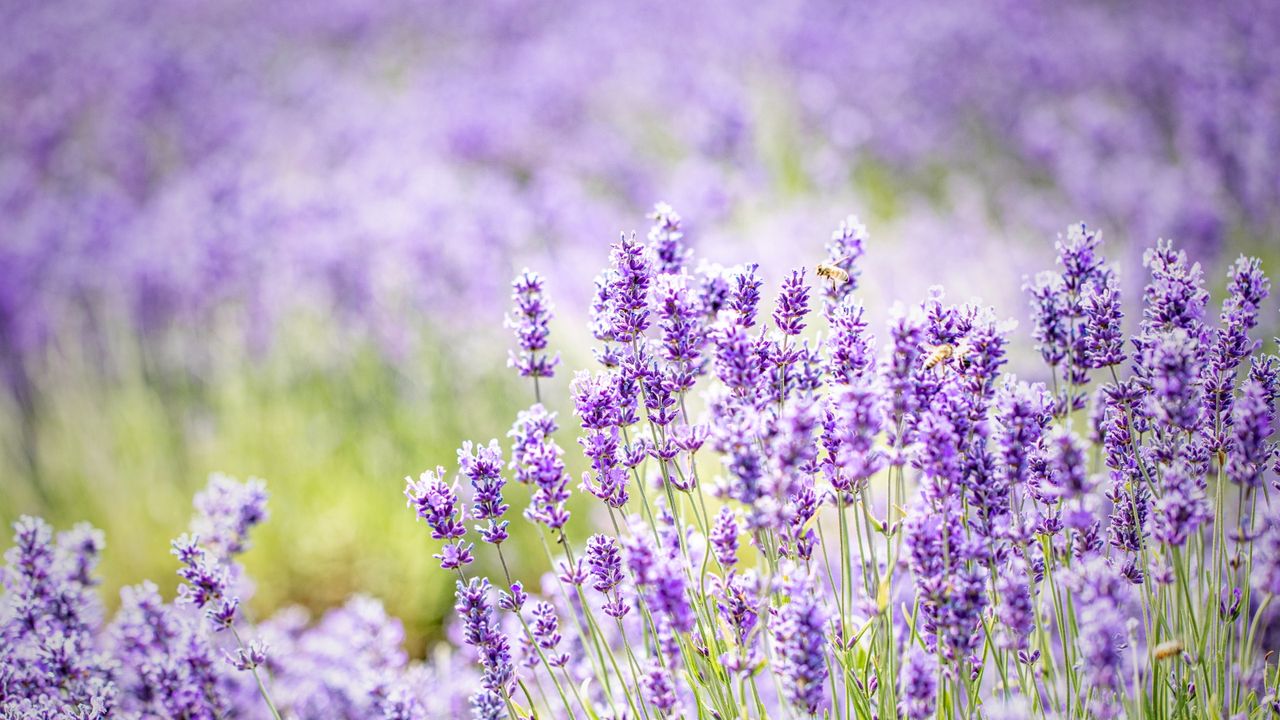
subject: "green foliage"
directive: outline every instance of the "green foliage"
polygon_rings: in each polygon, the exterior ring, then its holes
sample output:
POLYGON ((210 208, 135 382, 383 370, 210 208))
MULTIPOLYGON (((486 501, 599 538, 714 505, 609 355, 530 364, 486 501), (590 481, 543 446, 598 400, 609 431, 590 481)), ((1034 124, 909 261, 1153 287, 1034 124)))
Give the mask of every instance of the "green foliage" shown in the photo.
MULTIPOLYGON (((176 562, 168 553, 169 541, 185 530, 191 513, 191 498, 213 471, 267 480, 272 518, 255 532, 244 562, 259 584, 250 609, 260 617, 291 603, 319 612, 342 603, 353 593, 373 594, 406 623, 411 652, 420 656, 452 607, 452 577, 439 569, 427 530, 403 505, 404 477, 442 464, 454 474, 456 449, 463 439, 503 441, 516 412, 532 402, 532 392, 505 369, 501 352, 487 351, 479 361, 462 357, 456 344, 424 340, 411 356, 395 363, 370 342, 350 343, 332 322, 299 319, 266 356, 256 358, 227 336, 204 338, 203 355, 212 359, 195 368, 166 361, 175 357, 186 363, 199 356, 191 347, 127 345, 136 335, 114 332, 115 345, 89 353, 87 343, 61 342, 31 374, 35 402, 24 411, 6 393, 0 415, 0 520, 7 526, 21 514, 41 515, 60 528, 85 520, 105 531, 107 542, 101 570, 106 598, 114 600, 120 587, 153 578, 169 596, 176 585, 176 562), (484 428, 485 437, 465 437, 463 428, 484 428)), ((524 553, 532 561, 512 571, 536 584, 541 553, 524 553)), ((513 542, 535 542, 529 523, 512 522, 513 542)), ((527 491, 513 484, 507 493, 516 512, 526 503, 527 491)), ((571 433, 560 442, 573 445, 571 433)))

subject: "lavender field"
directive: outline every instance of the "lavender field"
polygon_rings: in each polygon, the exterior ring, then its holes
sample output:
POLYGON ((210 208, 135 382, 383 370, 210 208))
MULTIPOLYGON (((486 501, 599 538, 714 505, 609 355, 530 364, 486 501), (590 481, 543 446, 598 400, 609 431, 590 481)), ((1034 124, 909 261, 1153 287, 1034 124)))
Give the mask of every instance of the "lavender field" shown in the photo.
POLYGON ((1270 2, 711 2, 664 6, 637 2, 223 3, 17 2, 0 13, 0 485, 0 719, 887 718, 1250 718, 1280 714, 1280 454, 1275 436, 1280 316, 1269 278, 1280 264, 1280 10, 1270 2))

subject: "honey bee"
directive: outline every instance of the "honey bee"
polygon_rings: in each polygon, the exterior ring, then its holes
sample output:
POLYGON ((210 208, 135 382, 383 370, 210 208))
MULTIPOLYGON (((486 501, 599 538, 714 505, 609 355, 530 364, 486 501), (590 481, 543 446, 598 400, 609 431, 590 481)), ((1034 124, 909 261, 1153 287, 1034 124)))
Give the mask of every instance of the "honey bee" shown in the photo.
POLYGON ((958 370, 962 369, 967 366, 968 357, 972 351, 972 347, 968 343, 962 342, 954 345, 946 343, 933 347, 923 364, 924 369, 930 370, 941 365, 953 366, 958 370))
POLYGON ((955 346, 947 343, 943 343, 933 348, 930 353, 926 358, 923 364, 924 369, 930 370, 947 361, 952 357, 956 350, 955 346))
POLYGON ((1183 643, 1176 639, 1163 642, 1156 646, 1153 651, 1154 659, 1159 662, 1176 656, 1183 651, 1183 643))
POLYGON ((819 277, 829 280, 835 285, 840 285, 848 282, 850 278, 849 273, 835 264, 823 262, 817 265, 815 269, 815 274, 819 277))

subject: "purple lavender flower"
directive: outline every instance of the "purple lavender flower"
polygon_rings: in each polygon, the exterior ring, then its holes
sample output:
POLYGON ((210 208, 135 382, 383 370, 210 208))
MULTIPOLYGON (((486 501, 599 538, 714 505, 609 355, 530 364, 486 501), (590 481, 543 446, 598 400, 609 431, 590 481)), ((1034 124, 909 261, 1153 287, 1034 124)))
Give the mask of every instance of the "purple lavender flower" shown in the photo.
POLYGON ((409 506, 415 508, 419 519, 426 521, 432 531, 433 540, 450 540, 462 537, 466 534, 462 510, 458 505, 455 487, 444 483, 445 469, 438 466, 435 472, 423 472, 417 481, 407 477, 405 493, 409 506))
POLYGON ((899 712, 909 720, 926 720, 933 717, 936 704, 937 680, 936 661, 933 656, 917 647, 912 647, 905 654, 904 662, 899 680, 899 712))
POLYGON ((680 275, 660 275, 655 284, 656 311, 662 336, 663 357, 674 366, 673 377, 674 385, 680 390, 690 390, 706 365, 702 357, 702 350, 706 342, 706 331, 696 303, 687 286, 688 276, 680 275))
POLYGON ((773 316, 775 324, 781 333, 788 336, 798 335, 806 327, 803 321, 809 310, 809 287, 804 282, 804 268, 792 272, 790 276, 783 282, 782 287, 773 316))
POLYGON ((569 661, 569 656, 558 649, 562 638, 559 629, 559 623, 555 609, 549 602, 539 602, 534 605, 531 612, 533 619, 531 630, 534 639, 546 658, 547 664, 553 668, 564 667, 569 661))
POLYGON ((422 703, 407 688, 399 687, 392 691, 383 706, 382 720, 426 720, 426 711, 422 703))
POLYGON ((742 267, 733 272, 733 287, 730 297, 729 305, 734 324, 744 328, 754 327, 760 298, 760 290, 762 283, 758 275, 758 264, 749 264, 742 267))
MULTIPOLYGON (((1236 260, 1229 273, 1229 282, 1221 318, 1225 329, 1228 324, 1238 326, 1245 334, 1257 326, 1258 318, 1262 304, 1270 294, 1270 279, 1261 271, 1261 263, 1260 259, 1241 256, 1236 260)), ((1247 356, 1254 348, 1244 344, 1233 345, 1237 352, 1235 356, 1242 358, 1247 356)))
POLYGON ((463 621, 465 642, 476 650, 483 673, 482 684, 484 690, 473 697, 473 702, 486 712, 492 711, 492 698, 486 694, 498 697, 499 715, 506 710, 502 700, 509 696, 515 673, 511 658, 508 638, 499 628, 495 620, 493 607, 490 600, 490 584, 486 578, 472 578, 465 585, 461 580, 457 581, 455 610, 463 621))
POLYGON ((564 505, 570 497, 569 480, 562 457, 563 451, 552 437, 557 428, 555 413, 550 413, 540 404, 536 404, 527 410, 520 412, 512 429, 507 435, 513 439, 511 468, 517 481, 533 487, 530 504, 523 514, 530 521, 541 524, 554 531, 564 527, 571 515, 564 505))
POLYGON ((1258 343, 1250 339, 1249 332, 1257 325, 1259 306, 1269 294, 1269 279, 1261 272, 1259 260, 1240 257, 1231 271, 1227 296, 1224 300, 1220 320, 1208 359, 1203 367, 1201 381, 1204 389, 1206 422, 1202 426, 1200 434, 1207 440, 1210 452, 1225 453, 1229 445, 1235 417, 1232 413, 1236 371, 1242 361, 1257 349, 1258 343))
POLYGON ((584 371, 579 371, 570 386, 570 392, 574 402, 575 413, 580 419, 583 429, 597 431, 610 429, 619 425, 619 400, 615 386, 608 375, 602 374, 592 375, 584 371))
POLYGON ((558 568, 559 572, 557 576, 561 582, 565 583, 571 586, 578 587, 584 585, 590 577, 586 564, 581 558, 575 561, 563 561, 559 563, 558 568))
POLYGON ((1250 581, 1251 587, 1261 593, 1272 596, 1280 595, 1280 520, 1273 511, 1262 520, 1262 530, 1254 550, 1255 556, 1250 581))
POLYGON ((774 610, 770 625, 774 640, 777 666, 776 671, 782 683, 783 694, 787 701, 804 712, 813 715, 826 703, 825 684, 828 675, 826 658, 828 613, 812 584, 797 567, 786 591, 789 602, 774 610))
POLYGON ((856 216, 850 215, 844 219, 833 233, 826 246, 828 264, 840 269, 847 276, 847 280, 832 281, 826 291, 829 305, 835 306, 843 303, 848 296, 857 289, 860 275, 859 261, 865 253, 865 243, 868 237, 867 230, 856 216))
POLYGON ((876 439, 885 426, 885 402, 877 387, 860 384, 845 388, 836 396, 827 412, 823 427, 823 442, 829 456, 823 468, 835 490, 847 493, 861 489, 886 463, 886 456, 876 445, 876 439))
POLYGON ((666 202, 658 202, 648 216, 653 222, 648 234, 648 241, 656 261, 656 272, 667 274, 680 274, 693 253, 683 245, 684 234, 680 215, 666 202))
POLYGON ((424 472, 417 481, 407 477, 405 493, 409 507, 415 508, 419 518, 425 521, 431 529, 433 539, 446 541, 441 553, 434 555, 445 569, 456 569, 468 565, 472 560, 471 550, 472 545, 461 540, 466 534, 464 511, 459 505, 455 487, 444 482, 445 471, 443 467, 438 467, 435 472, 424 472))
POLYGON ((1085 302, 1085 319, 1083 327, 1084 359, 1087 366, 1092 369, 1115 366, 1123 363, 1126 357, 1123 345, 1121 298, 1119 290, 1114 281, 1114 275, 1108 275, 1109 281, 1101 287, 1092 286, 1085 302))
MULTIPOLYGON (((892 405, 892 413, 897 419, 918 410, 921 401, 916 392, 918 373, 923 364, 924 332, 923 323, 918 316, 906 312, 900 307, 896 307, 890 323, 890 339, 884 371, 886 396, 890 398, 892 405)), ((897 436, 890 439, 893 443, 905 446, 897 436)))
POLYGON ((651 532, 636 519, 632 524, 632 531, 623 540, 624 561, 637 586, 647 586, 651 584, 655 577, 659 560, 657 550, 654 546, 651 532))
POLYGON ((196 515, 192 523, 192 532, 200 536, 202 545, 224 560, 249 548, 247 537, 251 528, 267 519, 267 493, 263 481, 254 477, 242 483, 221 473, 215 473, 210 476, 207 487, 195 495, 194 502, 196 515))
POLYGON ((817 513, 819 502, 815 488, 811 482, 801 481, 787 499, 779 514, 778 553, 780 557, 791 559, 797 563, 810 561, 818 540, 814 529, 808 525, 817 513))
POLYGON ((1119 471, 1112 471, 1112 485, 1107 496, 1112 505, 1108 534, 1111 545, 1116 548, 1131 553, 1141 552, 1147 532, 1147 519, 1149 512, 1149 494, 1141 479, 1131 482, 1125 482, 1126 475, 1119 471))
POLYGON ((678 700, 675 687, 669 671, 655 661, 641 679, 641 688, 645 701, 664 716, 673 713, 677 712, 678 700))
POLYGON ((967 545, 961 510, 957 499, 951 495, 930 498, 922 487, 905 521, 905 543, 907 558, 921 601, 924 635, 939 655, 953 662, 967 657, 980 642, 980 619, 988 600, 983 590, 985 580, 979 564, 967 569, 966 561, 980 557, 977 545, 967 545))
POLYGON ((828 320, 833 334, 826 342, 830 355, 829 368, 833 383, 850 384, 862 379, 874 371, 875 365, 872 338, 866 332, 867 325, 862 305, 852 298, 848 297, 830 308, 828 320))
POLYGON ((213 718, 226 715, 229 704, 212 648, 202 637, 193 617, 163 603, 155 584, 148 582, 140 586, 122 589, 121 607, 108 632, 114 655, 119 661, 121 673, 115 681, 132 709, 165 717, 213 718))
POLYGON ((1061 235, 1055 244, 1057 252, 1057 262, 1062 268, 1061 274, 1067 293, 1078 299, 1082 298, 1087 288, 1092 284, 1101 285, 1109 273, 1105 267, 1103 259, 1096 252, 1101 243, 1101 232, 1089 229, 1083 222, 1069 226, 1065 239, 1061 235))
POLYGON ((1132 596, 1132 585, 1115 573, 1103 557, 1094 557, 1077 567, 1074 578, 1079 629, 1077 639, 1082 659, 1082 669, 1087 682, 1094 692, 1092 710, 1101 717, 1113 717, 1116 694, 1124 691, 1129 664, 1124 652, 1128 635, 1126 627, 1126 612, 1132 596))
POLYGON ((1199 380, 1199 359, 1201 348, 1199 341, 1181 327, 1149 336, 1144 344, 1141 361, 1146 371, 1149 394, 1146 400, 1146 413, 1158 424, 1172 431, 1194 430, 1198 422, 1201 408, 1201 396, 1199 380))
POLYGON ((473 720, 503 720, 508 714, 502 695, 487 689, 481 689, 471 696, 470 701, 471 712, 473 720))
POLYGON ((60 568, 70 581, 85 588, 91 588, 99 584, 100 580, 93 575, 105 545, 105 538, 103 533, 87 523, 78 523, 72 530, 59 533, 56 540, 57 552, 61 557, 60 568))
POLYGON ((447 543, 443 545, 440 552, 432 556, 439 561, 442 569, 448 570, 468 566, 474 559, 472 552, 473 544, 460 541, 455 543, 447 543))
MULTIPOLYGON (((668 559, 658 564, 648 579, 651 584, 648 600, 649 606, 662 624, 672 632, 689 632, 693 629, 695 621, 693 611, 686 596, 686 586, 684 574, 679 566, 680 559, 668 559)), ((664 546, 675 552, 675 542, 664 542, 664 546)))
POLYGON ((1274 396, 1276 383, 1276 373, 1274 361, 1263 364, 1255 364, 1250 378, 1243 383, 1241 396, 1233 408, 1233 440, 1225 469, 1228 480, 1246 488, 1256 489, 1261 486, 1266 469, 1277 453, 1276 444, 1270 439, 1274 432, 1275 424, 1274 396))
POLYGON ((960 452, 963 433, 952 420, 960 417, 952 412, 953 402, 958 400, 955 385, 947 385, 945 392, 938 393, 915 427, 919 444, 913 463, 923 473, 923 487, 932 499, 939 499, 947 496, 960 486, 962 471, 960 452))
POLYGON ((1075 433, 1069 430, 1061 429, 1055 431, 1047 438, 1045 454, 1045 472, 1055 496, 1066 499, 1079 499, 1090 491, 1091 487, 1087 472, 1087 461, 1084 449, 1075 433))
POLYGON ((486 446, 477 446, 468 440, 458 451, 458 459, 461 473, 468 478, 474 492, 472 517, 477 520, 488 520, 487 525, 475 527, 483 541, 493 544, 499 544, 508 538, 508 521, 500 519, 510 507, 503 502, 502 491, 505 481, 501 474, 503 462, 501 449, 495 438, 486 446))
POLYGON ((238 671, 249 672, 265 664, 267 659, 267 645, 259 640, 251 641, 246 647, 238 647, 234 653, 227 653, 226 657, 229 663, 238 671))
POLYGON ((1155 504, 1153 534, 1156 539, 1172 546, 1183 546, 1189 537, 1197 534, 1200 525, 1212 520, 1213 515, 1209 502, 1187 462, 1179 459, 1166 468, 1162 475, 1160 495, 1155 504))
POLYGON ((1034 628, 1035 618, 1033 603, 1025 560, 1014 554, 996 582, 996 591, 999 597, 999 602, 996 609, 1002 630, 1001 645, 1007 649, 1021 652, 1027 650, 1029 636, 1034 628))
MULTIPOLYGON (((1063 378, 1068 386, 1062 390, 1061 407, 1064 411, 1074 410, 1084 398, 1073 393, 1072 387, 1088 383, 1091 345, 1100 340, 1110 343, 1111 337, 1097 337, 1097 331, 1107 332, 1106 325, 1115 318, 1101 318, 1103 326, 1090 327, 1095 315, 1085 306, 1088 293, 1114 285, 1113 275, 1096 251, 1102 236, 1081 223, 1069 227, 1065 238, 1060 236, 1056 244, 1058 265, 1062 268, 1060 273, 1042 273, 1035 280, 1024 283, 1024 290, 1032 297, 1033 317, 1033 336, 1045 361, 1056 370, 1061 364, 1063 378)), ((1098 311, 1105 314, 1106 308, 1098 311)))
POLYGON ((603 348, 595 348, 596 359, 607 368, 616 367, 621 360, 620 350, 613 345, 617 339, 614 334, 613 325, 611 316, 615 283, 617 279, 617 272, 611 269, 607 269, 595 278, 593 300, 589 310, 589 328, 593 337, 605 344, 603 348))
POLYGON ((714 352, 714 364, 717 377, 731 391, 741 397, 749 397, 756 392, 764 376, 763 360, 758 342, 747 335, 746 329, 739 324, 731 323, 718 326, 713 332, 714 352))
POLYGON ((721 311, 729 309, 733 277, 732 272, 720 265, 703 260, 696 269, 690 290, 701 318, 705 323, 715 319, 721 311))
POLYGON ((570 387, 575 402, 575 412, 579 417, 586 434, 578 439, 584 453, 591 463, 592 471, 583 475, 582 487, 612 507, 622 507, 629 497, 626 486, 626 473, 620 464, 620 443, 618 397, 615 385, 607 375, 592 375, 579 372, 570 387))
POLYGON ((514 330, 519 350, 512 350, 509 354, 508 366, 516 368, 521 377, 548 378, 553 377, 555 368, 559 361, 559 355, 550 355, 545 352, 548 344, 549 332, 548 324, 552 316, 552 305, 545 295, 543 278, 538 274, 526 268, 512 281, 512 293, 513 311, 505 317, 506 328, 514 330))
POLYGON ((238 599, 226 595, 230 589, 231 578, 228 568, 207 550, 199 544, 198 538, 184 534, 172 542, 172 552, 182 564, 177 574, 188 584, 179 586, 179 601, 204 610, 216 629, 225 629, 233 625, 238 599))
POLYGON ((640 379, 647 420, 655 426, 665 428, 675 420, 679 413, 677 394, 681 391, 684 381, 679 376, 679 372, 669 373, 663 372, 655 361, 640 379))
POLYGON ((5 553, 6 566, 0 572, 5 593, 0 596, 0 640, 5 648, 0 654, 0 714, 15 717, 74 717, 81 715, 104 719, 111 715, 117 702, 113 663, 98 647, 96 620, 101 610, 87 580, 96 564, 99 545, 93 533, 80 530, 65 533, 56 541, 51 528, 41 520, 23 515, 14 525, 14 546, 5 553))
POLYGON ((727 569, 731 568, 737 563, 738 539, 738 529, 737 513, 731 508, 727 506, 722 506, 709 534, 709 540, 713 554, 722 568, 727 569))
POLYGON ((593 586, 595 590, 607 595, 613 592, 622 581, 621 556, 617 540, 612 537, 600 534, 596 534, 588 538, 586 549, 586 561, 595 579, 593 586))
POLYGON ((498 606, 500 609, 515 613, 519 613, 528 601, 530 596, 524 589, 523 584, 519 581, 515 581, 511 583, 509 591, 498 590, 498 606))
POLYGON ((1056 368, 1067 358, 1070 351, 1070 339, 1069 318, 1064 285, 1060 275, 1050 272, 1041 272, 1032 280, 1024 281, 1023 290, 1030 296, 1032 304, 1032 336, 1045 363, 1056 368))
POLYGON ((1156 247, 1144 252, 1144 266, 1149 269, 1151 276, 1143 295, 1144 309, 1142 327, 1144 334, 1175 330, 1181 330, 1196 341, 1203 340, 1203 323, 1208 294, 1203 288, 1202 272, 1198 263, 1191 264, 1184 251, 1175 251, 1170 241, 1159 240, 1156 247))
POLYGON ((955 361, 962 372, 962 385, 972 397, 974 416, 985 415, 994 397, 1000 372, 1006 362, 1007 334, 1014 324, 1010 322, 998 322, 990 308, 983 309, 967 305, 966 323, 970 326, 961 349, 961 354, 955 361))
POLYGON ((637 340, 650 325, 649 289, 653 279, 653 268, 646 248, 637 242, 633 233, 630 237, 624 233, 611 250, 611 263, 614 274, 610 282, 606 303, 611 339, 625 345, 637 340))
POLYGON ((996 436, 1002 478, 1005 486, 1011 489, 1027 482, 1028 463, 1030 455, 1039 445, 1053 419, 1053 400, 1043 385, 1014 381, 1007 384, 998 392, 996 418, 996 436))
POLYGON ((763 606, 761 596, 760 580, 753 570, 744 573, 730 572, 727 577, 717 583, 717 607, 721 616, 731 629, 736 647, 733 651, 727 652, 722 660, 733 673, 744 674, 754 672, 756 662, 760 652, 757 629, 763 606))

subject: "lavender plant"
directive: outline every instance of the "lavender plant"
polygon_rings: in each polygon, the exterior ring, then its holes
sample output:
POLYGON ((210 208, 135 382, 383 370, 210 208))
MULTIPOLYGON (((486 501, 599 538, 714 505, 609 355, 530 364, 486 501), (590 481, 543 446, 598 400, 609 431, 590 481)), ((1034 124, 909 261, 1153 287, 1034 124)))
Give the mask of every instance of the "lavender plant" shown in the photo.
MULTIPOLYGON (((506 262, 518 268, 530 246, 586 240, 589 229, 671 187, 706 221, 776 199, 779 182, 834 188, 850 174, 890 169, 895 187, 914 194, 914 177, 942 166, 962 184, 980 180, 1002 216, 1042 218, 1044 202, 1113 218, 1129 239, 1171 231, 1209 252, 1235 231, 1269 238, 1280 192, 1268 159, 1280 148, 1280 122, 1260 109, 1277 105, 1280 14, 1267 0, 1188 0, 1171 9, 1153 0, 1109 4, 962 0, 941 11, 929 0, 861 4, 808 0, 804 10, 720 1, 655 13, 650 3, 557 0, 538 13, 502 3, 428 7, 400 0, 366 6, 335 0, 294 8, 231 0, 219 11, 133 0, 93 0, 70 7, 59 2, 30 4, 10 16, 0 57, 0 125, 8 142, 0 200, 11 221, 0 249, 0 362, 8 383, 39 367, 40 349, 67 331, 68 315, 111 332, 110 314, 123 313, 145 338, 188 325, 203 333, 225 309, 244 310, 243 329, 255 347, 267 343, 285 318, 322 301, 392 351, 408 341, 403 297, 441 324, 458 309, 497 304, 487 269, 506 262), (761 107, 791 107, 795 158, 774 161, 777 115, 761 107)), ((678 215, 662 211, 655 239, 659 264, 682 261, 660 244, 685 232, 678 215)))
MULTIPOLYGON (((480 687, 472 701, 478 717, 679 717, 968 718, 1259 717, 1275 708, 1280 671, 1263 641, 1280 575, 1280 520, 1269 507, 1278 458, 1273 437, 1278 362, 1251 335, 1270 285, 1256 260, 1242 258, 1230 270, 1219 323, 1211 328, 1202 270, 1166 240, 1147 252, 1143 308, 1127 337, 1118 274, 1102 254, 1102 234, 1079 223, 1057 243, 1058 267, 1027 281, 1034 346, 1046 364, 1045 381, 1029 383, 1004 372, 1013 327, 990 308, 949 302, 941 289, 894 317, 879 349, 855 294, 866 229, 852 217, 838 228, 819 272, 790 271, 766 324, 757 266, 696 266, 675 212, 660 204, 647 246, 623 234, 596 285, 592 326, 599 369, 580 372, 569 386, 588 469, 578 487, 595 503, 590 537, 571 537, 569 525, 544 519, 569 498, 559 451, 539 451, 554 433, 544 394, 517 422, 511 472, 538 488, 525 517, 539 527, 548 565, 545 601, 501 604, 536 657, 480 687)), ((457 566, 459 607, 470 613, 489 595, 487 581, 457 566)), ((474 517, 493 515, 489 488, 476 485, 474 517)), ((510 662, 504 637, 498 659, 480 653, 485 677, 510 662)), ((503 599, 526 593, 506 577, 494 580, 503 599)), ((468 449, 461 472, 475 481, 468 449)))
POLYGON ((771 312, 763 306, 760 267, 697 264, 676 212, 661 205, 647 244, 623 234, 598 280, 591 325, 599 368, 581 371, 565 386, 584 469, 575 486, 562 448, 552 374, 526 371, 552 356, 541 309, 549 307, 542 284, 531 303, 529 272, 517 277, 513 317, 534 323, 512 358, 538 401, 514 419, 508 452, 499 441, 462 444, 456 479, 443 467, 406 480, 407 505, 428 525, 436 561, 457 579, 451 650, 409 663, 399 624, 372 599, 358 597, 314 623, 295 609, 258 622, 244 608, 253 586, 237 559, 253 527, 267 518, 265 487, 216 475, 198 496, 191 531, 172 544, 183 583, 171 604, 150 583, 125 590, 117 617, 106 623, 92 588, 103 537, 86 527, 59 535, 33 517, 17 522, 0 595, 0 718, 437 718, 765 718, 1258 718, 1276 712, 1280 669, 1271 653, 1280 581, 1280 520, 1270 503, 1280 465, 1274 433, 1280 362, 1253 337, 1270 283, 1254 259, 1233 264, 1215 325, 1201 269, 1168 241, 1148 250, 1141 312, 1127 315, 1097 230, 1076 224, 1058 241, 1058 267, 1027 281, 1034 349, 1045 363, 1044 382, 1026 382, 1005 372, 1013 328, 990 308, 950 302, 937 287, 916 307, 895 312, 878 344, 856 294, 866 229, 850 218, 836 232, 820 272, 788 271, 771 312), (542 542, 516 547, 510 531, 517 488, 529 490, 522 515, 542 542), (552 568, 533 589, 511 571, 539 564, 552 568))
POLYGON ((266 491, 260 480, 242 483, 217 474, 197 497, 190 533, 173 542, 181 583, 176 601, 166 602, 151 582, 123 589, 116 617, 107 621, 95 590, 94 567, 104 546, 102 534, 84 525, 57 535, 42 519, 26 517, 15 524, 15 545, 5 554, 4 593, 0 598, 0 717, 9 720, 105 720, 257 718, 290 719, 451 717, 462 707, 447 695, 432 696, 422 689, 443 673, 469 681, 469 671, 450 658, 429 665, 407 662, 402 626, 373 599, 357 596, 313 625, 299 609, 288 609, 265 621, 255 623, 242 606, 254 587, 235 557, 249 547, 248 532, 266 517, 266 491))

